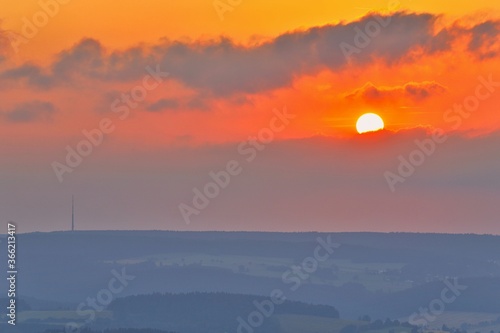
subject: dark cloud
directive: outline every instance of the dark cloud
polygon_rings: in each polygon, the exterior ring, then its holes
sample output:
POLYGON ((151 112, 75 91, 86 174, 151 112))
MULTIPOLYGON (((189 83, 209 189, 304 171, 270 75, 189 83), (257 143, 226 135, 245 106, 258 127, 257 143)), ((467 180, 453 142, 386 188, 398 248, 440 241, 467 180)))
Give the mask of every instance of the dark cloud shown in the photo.
POLYGON ((488 21, 477 25, 470 29, 471 39, 468 45, 468 51, 475 53, 478 57, 483 59, 496 57, 500 51, 498 44, 498 37, 500 30, 500 23, 488 21))
POLYGON ((39 89, 49 89, 56 86, 63 86, 75 84, 80 79, 86 79, 108 81, 112 80, 119 81, 133 80, 141 78, 147 73, 146 68, 148 65, 153 66, 158 61, 151 61, 149 56, 145 55, 141 49, 136 48, 130 49, 125 52, 115 52, 107 55, 102 45, 98 41, 91 39, 84 39, 72 48, 57 55, 56 60, 47 68, 28 63, 13 69, 7 70, 0 74, 0 79, 15 81, 28 84, 39 89))
POLYGON ((53 114, 57 111, 53 104, 49 102, 37 101, 31 101, 19 105, 15 107, 11 110, 3 113, 4 119, 9 122, 18 123, 45 122, 49 122, 52 120, 53 114))
POLYGON ((187 103, 187 107, 190 109, 194 109, 204 111, 208 109, 208 106, 206 97, 202 96, 194 96, 196 97, 192 97, 187 103))
POLYGON ((30 64, 0 74, 0 79, 23 80, 38 88, 49 88, 57 84, 66 85, 82 78, 104 81, 115 80, 139 80, 145 75, 147 65, 155 68, 158 64, 162 70, 170 72, 170 78, 179 81, 192 88, 208 92, 209 96, 232 96, 242 93, 257 93, 289 85, 295 77, 306 74, 314 74, 323 69, 340 70, 354 64, 368 64, 380 59, 390 65, 413 60, 415 56, 452 50, 452 43, 461 34, 473 35, 468 50, 473 52, 485 45, 497 43, 496 37, 497 23, 488 21, 468 29, 455 26, 436 31, 436 22, 439 17, 431 14, 417 14, 401 12, 386 16, 371 14, 354 22, 329 25, 285 33, 267 42, 250 46, 239 45, 226 38, 204 42, 187 43, 181 42, 170 42, 150 47, 139 47, 108 53, 97 40, 85 39, 70 49, 59 54, 53 64, 47 70, 30 64), (350 45, 357 50, 347 56, 340 45, 350 45), (360 35, 368 39, 360 45, 360 35))
POLYGON ((105 61, 104 51, 99 42, 91 39, 85 39, 73 48, 60 54, 57 61, 52 65, 52 72, 55 77, 62 79, 68 79, 76 72, 82 72, 87 76, 93 78, 99 78, 104 74, 105 68, 104 64, 106 60, 105 61))
POLYGON ((365 86, 350 93, 345 97, 348 99, 361 99, 367 101, 379 101, 390 98, 391 99, 403 98, 412 100, 418 102, 433 96, 442 94, 448 90, 439 83, 426 81, 421 83, 413 82, 409 82, 402 86, 382 87, 378 87, 369 82, 365 86))
POLYGON ((177 100, 169 99, 161 99, 147 106, 146 109, 147 111, 154 112, 164 111, 166 109, 176 110, 179 106, 179 102, 177 100))
POLYGON ((54 86, 54 78, 52 75, 44 73, 41 67, 31 64, 25 64, 21 66, 13 69, 7 70, 0 74, 0 78, 5 80, 12 81, 24 81, 33 86, 46 89, 54 86))
POLYGON ((306 31, 291 32, 280 36, 270 42, 250 48, 243 48, 225 39, 206 45, 195 45, 175 44, 166 48, 162 60, 164 67, 168 68, 173 76, 194 87, 209 89, 216 95, 229 95, 240 92, 254 93, 283 86, 290 84, 294 77, 304 74, 313 74, 319 70, 326 68, 337 70, 347 66, 349 62, 368 63, 380 58, 392 63, 402 59, 411 50, 418 47, 430 50, 433 37, 432 29, 436 17, 426 14, 419 15, 398 13, 390 17, 390 23, 364 48, 349 60, 339 47, 342 42, 355 45, 356 27, 363 29, 369 22, 375 22, 383 16, 374 15, 368 16, 357 22, 313 28, 306 31))

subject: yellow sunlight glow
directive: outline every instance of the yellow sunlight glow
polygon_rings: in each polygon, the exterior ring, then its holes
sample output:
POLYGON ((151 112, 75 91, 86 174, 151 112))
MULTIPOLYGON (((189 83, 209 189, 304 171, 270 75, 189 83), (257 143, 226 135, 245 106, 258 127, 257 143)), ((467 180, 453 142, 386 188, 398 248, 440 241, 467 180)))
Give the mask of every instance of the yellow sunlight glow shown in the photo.
POLYGON ((359 117, 356 124, 356 128, 359 134, 376 131, 383 129, 384 129, 384 124, 383 120, 379 115, 372 113, 366 113, 359 117))

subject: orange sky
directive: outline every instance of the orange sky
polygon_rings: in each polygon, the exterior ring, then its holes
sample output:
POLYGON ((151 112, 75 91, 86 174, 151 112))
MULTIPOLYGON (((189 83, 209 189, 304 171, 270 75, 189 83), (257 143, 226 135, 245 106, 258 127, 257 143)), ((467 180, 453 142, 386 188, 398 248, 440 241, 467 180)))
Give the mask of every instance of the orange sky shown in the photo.
MULTIPOLYGON (((225 12, 223 22, 219 18, 211 0, 168 1, 162 0, 148 0, 138 5, 136 0, 122 0, 118 6, 113 0, 64 0, 69 3, 59 5, 57 13, 30 43, 23 47, 18 59, 23 60, 37 60, 50 58, 54 53, 70 47, 77 41, 87 37, 97 38, 105 45, 111 48, 127 48, 133 45, 144 43, 156 43, 165 38, 174 40, 208 38, 224 35, 245 43, 262 38, 269 38, 288 31, 344 21, 351 21, 359 18, 371 11, 387 11, 394 7, 414 12, 426 12, 446 15, 449 20, 466 17, 498 17, 499 12, 498 3, 493 0, 444 0, 440 1, 428 0, 360 0, 349 2, 318 0, 314 2, 281 0, 271 1, 263 0, 243 1, 231 11, 225 12)), ((3 29, 19 32, 24 25, 23 18, 32 19, 41 9, 40 3, 52 3, 52 1, 24 0, 23 1, 4 3, 2 10, 3 29)))
MULTIPOLYGON (((29 42, 20 44, 18 53, 7 51, 9 60, 18 65, 27 62, 39 64, 47 64, 53 61, 55 54, 72 47, 85 37, 98 40, 108 52, 127 49, 137 45, 154 45, 164 40, 192 42, 227 36, 238 43, 254 43, 271 39, 282 33, 358 19, 370 11, 386 12, 392 8, 417 12, 425 12, 445 15, 435 26, 448 25, 457 20, 465 26, 495 17, 498 7, 495 1, 401 1, 399 6, 398 2, 376 1, 358 1, 354 3, 339 3, 328 1, 317 1, 314 6, 304 1, 258 1, 244 2, 225 13, 222 22, 210 1, 195 0, 183 2, 165 1, 148 1, 145 5, 137 6, 135 1, 122 1, 118 7, 115 2, 91 0, 85 2, 73 1, 58 6, 56 15, 47 22, 29 42)), ((273 91, 273 97, 268 94, 250 96, 256 104, 250 108, 238 107, 257 123, 255 109, 265 110, 282 105, 295 105, 308 110, 296 132, 298 136, 310 133, 322 133, 330 135, 352 132, 354 118, 367 111, 380 112, 384 117, 389 129, 396 130, 417 125, 446 127, 441 115, 450 104, 465 93, 474 89, 475 81, 469 79, 479 71, 484 75, 498 72, 498 66, 495 58, 485 61, 477 61, 462 52, 466 41, 458 39, 453 47, 459 52, 421 57, 396 67, 373 63, 368 66, 349 67, 341 71, 316 72, 311 75, 296 78, 292 84, 273 91), (385 103, 378 101, 347 101, 341 97, 369 83, 388 88, 414 82, 434 81, 448 89, 443 94, 418 103, 402 100, 385 103), (427 107, 441 112, 424 112, 427 107), (353 72, 363 77, 354 77, 353 72)), ((3 26, 6 31, 23 33, 23 18, 33 19, 42 8, 38 1, 25 1, 5 5, 3 26)), ((484 115, 470 120, 461 130, 476 129, 490 131, 498 127, 498 118, 484 115)), ((203 130, 194 125, 184 128, 169 129, 169 133, 178 129, 181 136, 185 130, 199 132, 203 130)), ((161 115, 164 122, 173 123, 177 115, 161 115)), ((223 101, 216 101, 222 110, 236 107, 223 101)), ((217 141, 230 139, 231 132, 226 132, 225 138, 207 138, 217 141)), ((240 113, 238 118, 246 125, 251 120, 242 118, 240 113)), ((223 112, 229 121, 233 121, 229 112, 223 112)), ((491 99, 487 103, 492 106, 499 101, 491 99)), ((35 98, 40 92, 29 91, 35 98)), ((164 92, 154 91, 155 96, 164 92)), ((67 90, 60 93, 67 96, 67 90)), ((23 99, 27 92, 23 90, 23 99)))
MULTIPOLYGON (((136 1, 72 0, 56 5, 56 0, 26 1, 4 4, 2 22, 5 37, 0 50, 3 55, 0 62, 1 138, 10 144, 2 148, 5 159, 2 165, 12 187, 21 185, 12 180, 25 173, 57 182, 50 163, 64 160, 67 146, 74 147, 84 138, 82 131, 96 129, 105 118, 114 124, 113 130, 85 161, 82 167, 65 176, 69 180, 53 190, 53 197, 80 188, 71 184, 71 177, 103 177, 119 159, 153 158, 162 152, 176 157, 179 149, 185 151, 174 164, 187 173, 180 178, 193 179, 202 170, 223 164, 225 160, 193 156, 200 150, 209 157, 211 151, 237 145, 270 124, 274 109, 287 109, 296 116, 284 130, 274 134, 278 141, 294 144, 320 137, 332 140, 333 149, 325 148, 324 155, 344 152, 347 146, 363 150, 366 144, 355 131, 356 119, 365 112, 375 112, 384 119, 387 131, 376 162, 381 171, 376 175, 363 169, 360 178, 367 177, 387 190, 382 174, 385 168, 396 166, 400 148, 398 140, 409 141, 427 135, 437 128, 471 145, 468 158, 476 159, 480 140, 496 140, 500 125, 500 67, 499 58, 500 6, 496 0, 461 1, 403 0, 399 3, 385 0, 333 1, 243 1, 220 16, 211 0, 168 1, 162 0, 136 1), (143 88, 149 74, 147 66, 169 73, 133 107, 128 107, 127 116, 122 118, 115 108, 126 105, 119 96, 143 88), (381 28, 367 43, 349 56, 342 53, 342 45, 356 46, 357 28, 365 31, 371 25, 381 28), (27 26, 45 19, 34 32, 27 26), (13 47, 13 36, 25 36, 13 47), (457 111, 471 106, 473 102, 473 112, 457 111), (392 19, 386 26, 380 26, 383 19, 392 19), (53 11, 53 15, 43 14, 43 8, 53 11)), ((429 172, 432 180, 461 148, 457 142, 429 172)), ((343 161, 339 178, 355 176, 349 171, 357 168, 358 158, 343 161)), ((315 200, 303 209, 307 211, 323 200, 321 189, 309 188, 315 200)), ((345 213, 342 218, 352 218, 362 231, 368 217, 345 213)), ((478 175, 496 163, 471 166, 457 174, 477 170, 478 175)), ((121 171, 131 179, 141 168, 132 164, 121 171)), ((287 167, 272 159, 263 164, 276 171, 287 167)), ((425 193, 418 186, 412 194, 426 206, 425 193)), ((174 181, 178 192, 189 193, 190 187, 174 181)), ((344 188, 328 196, 334 198, 354 190, 344 188)), ((481 196, 487 198, 490 189, 480 188, 481 196)), ((363 196, 373 190, 372 185, 365 185, 363 196)), ((489 215, 494 207, 483 201, 489 215)), ((303 176, 314 171, 312 167, 298 174, 303 176)), ((180 200, 171 194, 173 207, 180 200)), ((109 187, 126 183, 119 179, 109 187)), ((439 190, 453 193, 453 189, 446 187, 439 190)), ((325 213, 318 215, 318 222, 325 219, 325 213)), ((396 212, 391 221, 404 214, 396 212)), ((322 221, 317 229, 327 229, 322 221)))

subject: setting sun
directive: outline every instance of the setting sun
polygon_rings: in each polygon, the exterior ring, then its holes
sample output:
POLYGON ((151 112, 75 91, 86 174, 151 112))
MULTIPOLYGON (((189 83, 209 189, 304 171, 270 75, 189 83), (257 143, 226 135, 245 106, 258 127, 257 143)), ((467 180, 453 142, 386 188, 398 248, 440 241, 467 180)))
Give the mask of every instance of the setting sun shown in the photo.
POLYGON ((356 124, 356 128, 359 134, 376 131, 383 129, 384 129, 384 123, 382 119, 379 115, 372 113, 366 113, 359 117, 356 124))

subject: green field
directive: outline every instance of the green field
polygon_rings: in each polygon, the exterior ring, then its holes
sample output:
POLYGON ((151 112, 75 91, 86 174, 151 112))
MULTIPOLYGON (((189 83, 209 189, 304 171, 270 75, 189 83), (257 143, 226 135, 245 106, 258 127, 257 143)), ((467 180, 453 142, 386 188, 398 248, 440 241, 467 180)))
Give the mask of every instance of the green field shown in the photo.
MULTIPOLYGON (((339 319, 300 315, 299 315, 275 315, 280 324, 283 333, 338 333, 345 327, 349 325, 362 326, 367 325, 368 322, 339 319)), ((389 333, 389 331, 396 333, 410 333, 410 328, 398 326, 396 327, 389 327, 378 330, 369 330, 363 333, 389 333)))
MULTIPOLYGON (((149 262, 157 266, 182 266, 195 265, 227 269, 235 273, 245 274, 254 276, 281 279, 282 274, 292 265, 297 264, 288 258, 223 255, 219 256, 191 253, 177 253, 173 254, 156 255, 138 258, 130 258, 114 261, 115 264, 128 265, 149 262)), ((356 282, 361 284, 371 291, 380 291, 393 292, 407 289, 412 287, 412 283, 408 281, 397 281, 390 272, 399 272, 405 264, 399 263, 357 263, 350 260, 331 259, 324 262, 319 263, 319 269, 317 273, 311 274, 310 283, 324 285, 340 286, 349 282, 356 282), (320 270, 331 272, 331 277, 326 277, 319 273, 320 270)), ((111 263, 109 260, 104 263, 111 263)))
POLYGON ((500 332, 500 325, 478 326, 478 324, 486 322, 490 322, 495 320, 500 317, 500 313, 490 313, 468 312, 445 312, 438 316, 435 321, 430 324, 428 328, 441 328, 443 324, 449 327, 454 327, 458 328, 464 323, 470 324, 474 326, 468 330, 469 333, 473 333, 477 332, 484 333, 490 333, 492 329, 496 333, 500 332))
POLYGON ((353 324, 356 325, 365 325, 365 322, 320 317, 297 315, 275 315, 280 324, 283 333, 336 333, 346 326, 353 324))
MULTIPOLYGON (((18 314, 18 321, 22 322, 30 320, 41 320, 45 321, 50 322, 50 319, 59 320, 65 319, 63 320, 81 321, 87 318, 78 315, 76 311, 23 311, 18 314)), ((109 319, 113 317, 113 313, 110 311, 104 311, 100 312, 96 312, 96 318, 100 318, 103 319, 107 318, 109 319)))

